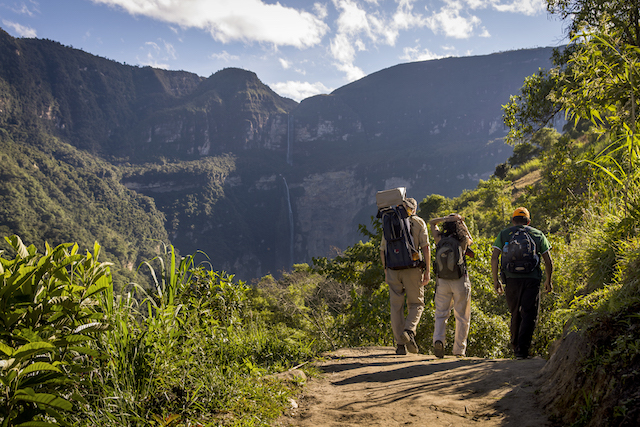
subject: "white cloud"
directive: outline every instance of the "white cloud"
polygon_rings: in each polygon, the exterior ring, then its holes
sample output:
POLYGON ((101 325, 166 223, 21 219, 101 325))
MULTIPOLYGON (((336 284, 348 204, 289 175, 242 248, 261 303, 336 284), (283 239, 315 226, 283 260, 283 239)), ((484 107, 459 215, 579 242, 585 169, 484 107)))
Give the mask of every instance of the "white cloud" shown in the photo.
POLYGON ((291 98, 299 102, 304 99, 316 95, 329 93, 331 90, 326 87, 325 85, 320 82, 313 83, 296 81, 289 81, 285 82, 281 82, 269 85, 275 92, 282 96, 291 98))
POLYGON ((460 5, 454 5, 452 6, 445 6, 438 12, 427 18, 428 26, 435 34, 442 33, 446 36, 461 39, 468 38, 472 36, 475 27, 479 26, 481 22, 479 18, 475 16, 464 17, 460 15, 460 11, 457 7, 460 5))
POLYGON ((370 18, 365 10, 360 8, 356 2, 352 0, 334 0, 334 4, 338 10, 342 10, 337 21, 338 28, 338 32, 351 35, 357 34, 364 32, 373 38, 375 37, 370 28, 369 22, 370 18))
POLYGON ((436 59, 442 58, 442 55, 438 55, 432 52, 428 49, 420 49, 420 45, 415 47, 407 47, 403 48, 403 54, 398 58, 404 60, 411 62, 431 60, 436 59))
POLYGON ((329 50, 331 55, 335 60, 334 66, 345 74, 346 81, 352 81, 362 77, 366 74, 356 64, 356 52, 366 51, 380 44, 392 46, 396 44, 400 31, 424 27, 428 24, 423 15, 413 12, 413 3, 417 0, 396 0, 397 6, 391 13, 385 13, 376 0, 332 0, 335 7, 339 14, 336 24, 335 34, 330 43, 329 50))
POLYGON ((318 19, 323 20, 327 18, 328 14, 328 12, 326 4, 318 3, 314 3, 313 9, 318 19))
POLYGON ((291 65, 292 64, 288 61, 282 58, 279 58, 279 61, 283 69, 289 69, 291 65))
POLYGON ((235 60, 239 60, 240 58, 239 56, 228 53, 225 49, 220 53, 215 53, 208 56, 212 59, 221 60, 222 60, 226 62, 234 61, 235 60))
POLYGON ((513 2, 506 4, 495 4, 494 7, 497 11, 504 12, 520 13, 529 16, 533 16, 546 11, 546 2, 543 0, 514 0, 513 2))
POLYGON ((169 69, 168 61, 176 58, 175 49, 172 44, 160 39, 160 44, 153 42, 146 42, 141 49, 146 50, 146 54, 142 56, 138 56, 137 59, 142 65, 147 65, 156 68, 169 69))
POLYGON ((13 31, 18 37, 33 38, 38 37, 35 29, 22 25, 18 23, 6 20, 3 20, 2 22, 4 26, 13 29, 13 31))
POLYGON ((330 50, 331 54, 338 62, 343 63, 352 63, 355 59, 355 49, 353 44, 351 40, 347 34, 342 33, 336 35, 330 43, 330 50))
POLYGON ((91 0, 95 2, 121 8, 133 15, 141 15, 186 28, 198 28, 208 31, 215 40, 225 43, 234 41, 270 43, 276 46, 292 46, 303 48, 317 45, 328 30, 328 26, 318 17, 311 13, 283 6, 278 2, 274 4, 267 4, 260 0, 91 0))
POLYGON ((10 10, 14 12, 14 13, 27 15, 31 17, 39 13, 39 5, 36 1, 30 0, 27 2, 21 2, 14 7, 7 6, 10 10))
POLYGON ((336 63, 335 65, 338 70, 343 72, 347 81, 350 82, 363 78, 366 74, 363 70, 352 63, 336 63))

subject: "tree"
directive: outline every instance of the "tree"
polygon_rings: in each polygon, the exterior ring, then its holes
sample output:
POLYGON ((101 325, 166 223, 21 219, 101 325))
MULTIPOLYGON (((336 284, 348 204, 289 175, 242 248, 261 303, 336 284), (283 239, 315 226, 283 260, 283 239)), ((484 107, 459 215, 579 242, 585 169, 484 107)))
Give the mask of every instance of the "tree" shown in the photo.
POLYGON ((573 36, 569 49, 554 55, 555 68, 547 72, 542 71, 526 80, 519 95, 511 97, 509 104, 504 106, 504 119, 510 130, 506 140, 511 143, 517 143, 532 135, 548 122, 550 113, 564 111, 567 117, 575 121, 586 120, 609 141, 605 148, 592 159, 586 160, 611 179, 624 195, 625 205, 629 209, 630 197, 640 185, 640 175, 637 171, 640 158, 640 140, 637 134, 637 117, 640 75, 640 13, 638 0, 627 1, 579 0, 547 0, 549 12, 571 21, 569 34, 573 36))
POLYGON ((564 20, 571 20, 568 30, 571 38, 586 30, 593 28, 605 27, 619 31, 624 43, 640 48, 640 2, 636 0, 547 0, 547 9, 550 14, 558 15, 564 20))
POLYGON ((571 59, 571 72, 558 81, 562 90, 556 91, 552 99, 560 104, 576 120, 589 119, 597 131, 607 136, 610 142, 590 163, 597 167, 613 180, 624 194, 625 204, 629 204, 629 197, 640 185, 640 175, 637 170, 640 163, 640 139, 637 132, 638 126, 638 101, 640 97, 640 47, 626 43, 621 31, 604 27, 596 32, 580 35, 582 41, 571 59))
POLYGON ((557 50, 554 61, 556 67, 551 70, 540 69, 537 73, 526 78, 519 94, 511 96, 508 104, 503 105, 503 120, 509 130, 505 140, 508 144, 514 145, 526 141, 539 130, 549 126, 562 110, 562 105, 552 100, 549 95, 558 87, 558 81, 562 68, 555 60, 560 60, 561 54, 557 50))

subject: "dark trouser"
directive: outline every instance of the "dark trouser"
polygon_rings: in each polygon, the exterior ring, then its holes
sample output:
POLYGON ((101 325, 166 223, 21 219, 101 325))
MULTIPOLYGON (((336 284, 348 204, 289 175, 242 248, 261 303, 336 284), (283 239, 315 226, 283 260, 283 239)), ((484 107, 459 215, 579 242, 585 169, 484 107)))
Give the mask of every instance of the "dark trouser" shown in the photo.
POLYGON ((515 356, 527 357, 535 328, 539 309, 540 293, 540 279, 534 279, 528 278, 522 279, 506 278, 505 296, 511 315, 511 343, 515 356))

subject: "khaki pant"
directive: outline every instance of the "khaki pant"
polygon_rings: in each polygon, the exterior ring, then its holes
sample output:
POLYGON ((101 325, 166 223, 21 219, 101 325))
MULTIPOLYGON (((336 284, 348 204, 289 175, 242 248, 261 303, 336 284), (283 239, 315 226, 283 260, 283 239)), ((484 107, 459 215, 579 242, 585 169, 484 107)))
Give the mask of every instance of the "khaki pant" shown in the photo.
POLYGON ((391 325, 396 343, 401 344, 406 343, 402 336, 404 330, 410 330, 415 333, 418 324, 424 309, 424 289, 422 285, 422 269, 418 268, 409 268, 411 269, 396 270, 386 269, 386 279, 389 286, 391 319, 391 325), (404 312, 405 294, 408 313, 405 319, 404 312))
POLYGON ((453 349, 453 355, 465 355, 470 324, 471 308, 470 302, 471 296, 470 280, 466 274, 459 279, 436 279, 437 284, 434 302, 435 306, 435 321, 433 342, 440 341, 444 344, 446 335, 446 325, 452 310, 454 311, 455 323, 455 335, 453 349))

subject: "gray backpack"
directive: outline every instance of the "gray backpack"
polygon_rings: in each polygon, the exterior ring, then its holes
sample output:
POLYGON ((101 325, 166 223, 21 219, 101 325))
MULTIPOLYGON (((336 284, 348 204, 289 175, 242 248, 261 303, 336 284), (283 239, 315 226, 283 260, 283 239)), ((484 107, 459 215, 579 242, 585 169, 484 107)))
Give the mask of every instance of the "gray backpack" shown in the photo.
POLYGON ((441 238, 436 246, 435 261, 436 263, 435 268, 437 277, 444 279, 459 279, 465 274, 466 270, 464 255, 460 243, 456 237, 452 235, 448 235, 441 238))

